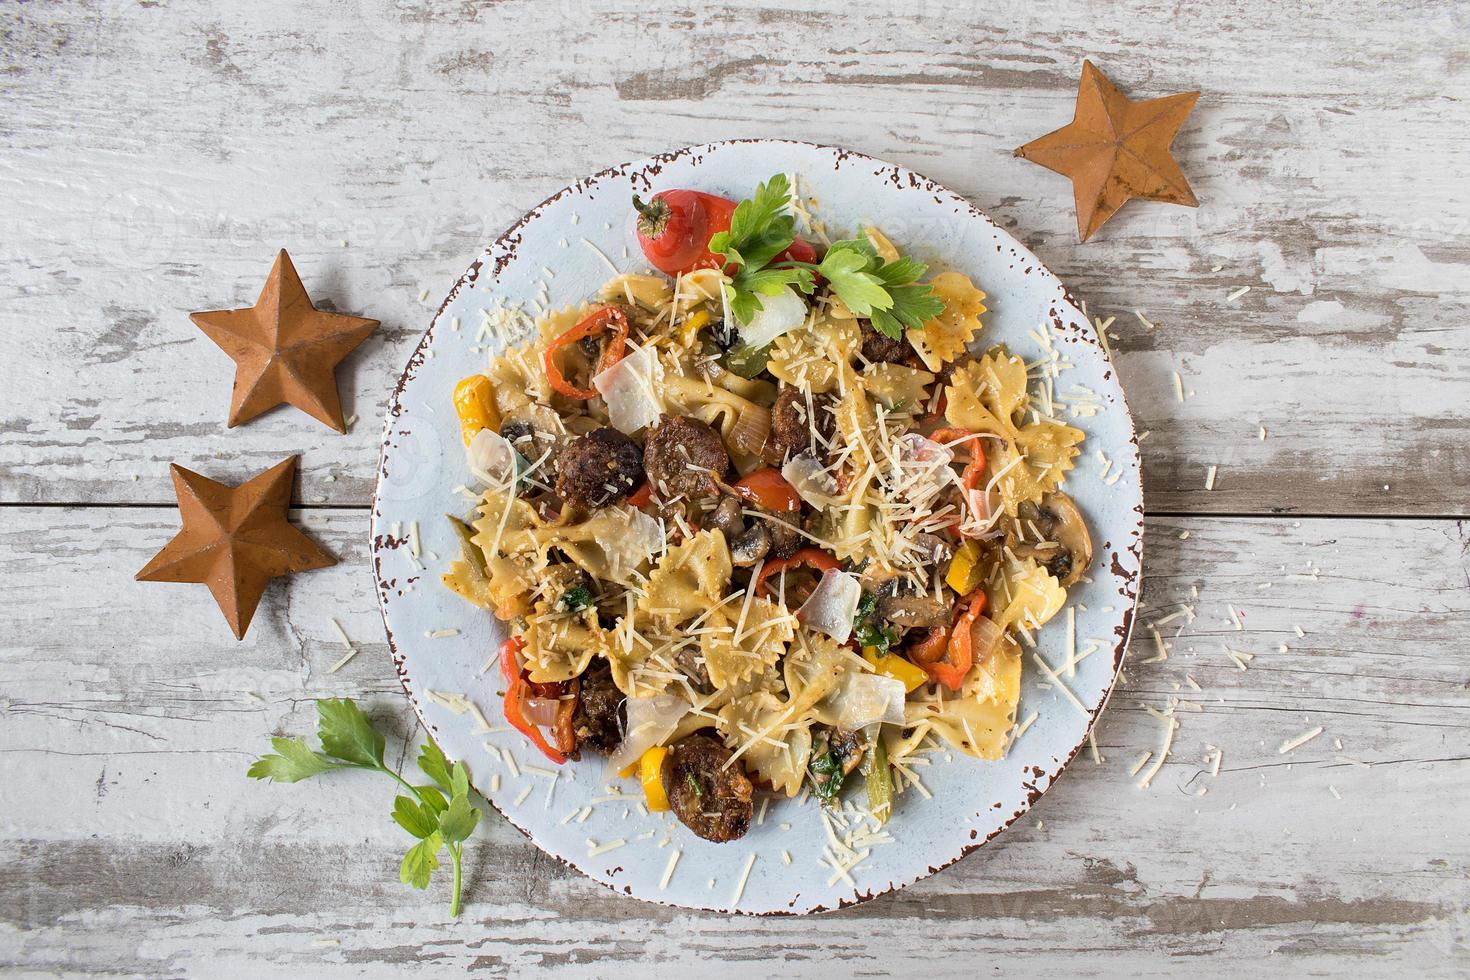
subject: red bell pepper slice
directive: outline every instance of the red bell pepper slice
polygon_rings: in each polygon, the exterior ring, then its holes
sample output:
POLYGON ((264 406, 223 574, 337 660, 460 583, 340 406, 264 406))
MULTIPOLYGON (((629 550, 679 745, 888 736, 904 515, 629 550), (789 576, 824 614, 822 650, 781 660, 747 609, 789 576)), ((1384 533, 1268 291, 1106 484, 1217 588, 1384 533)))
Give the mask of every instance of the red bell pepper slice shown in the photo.
POLYGON ((511 637, 502 643, 499 652, 501 670, 507 684, 504 705, 504 713, 507 720, 515 729, 524 735, 550 760, 559 765, 567 762, 567 757, 546 741, 540 729, 525 718, 523 712, 523 705, 528 683, 516 657, 525 645, 520 637, 511 637))
POLYGON ((755 594, 760 597, 765 597, 767 579, 786 571, 805 566, 823 572, 840 568, 841 564, 835 557, 818 548, 810 547, 799 550, 789 558, 765 562, 753 583, 755 594))
POLYGON ((577 388, 567 381, 554 361, 556 352, 585 338, 595 336, 612 324, 615 328, 610 342, 603 352, 592 373, 596 375, 621 360, 625 354, 629 328, 628 318, 622 310, 614 306, 606 306, 593 311, 571 328, 550 342, 542 356, 542 363, 548 380, 554 390, 570 398, 587 401, 600 393, 594 388, 577 388))
POLYGON ((974 662, 973 640, 971 626, 985 610, 987 597, 983 590, 978 589, 961 602, 963 609, 947 636, 942 628, 933 630, 921 643, 907 651, 909 659, 926 672, 931 679, 954 691, 960 691, 964 680, 974 662))

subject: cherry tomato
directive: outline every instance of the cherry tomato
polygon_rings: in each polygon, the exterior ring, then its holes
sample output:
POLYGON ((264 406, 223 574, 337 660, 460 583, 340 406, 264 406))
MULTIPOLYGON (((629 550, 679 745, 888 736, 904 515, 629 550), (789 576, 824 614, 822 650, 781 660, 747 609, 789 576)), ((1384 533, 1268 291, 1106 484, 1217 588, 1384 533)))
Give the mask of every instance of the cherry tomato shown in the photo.
MULTIPOLYGON (((694 190, 676 189, 658 192, 646 203, 635 195, 632 202, 638 214, 637 235, 645 257, 654 267, 673 277, 702 268, 720 268, 720 259, 708 250, 709 239, 715 234, 729 230, 737 201, 694 190)), ((802 239, 798 238, 772 262, 795 261, 809 263, 817 262, 816 248, 802 239)))
POLYGON ((716 233, 729 230, 736 203, 724 198, 692 190, 676 189, 657 193, 647 204, 635 196, 632 203, 638 212, 637 235, 645 256, 653 266, 666 274, 674 276, 702 268, 718 268, 721 261, 708 251, 709 240, 716 233))

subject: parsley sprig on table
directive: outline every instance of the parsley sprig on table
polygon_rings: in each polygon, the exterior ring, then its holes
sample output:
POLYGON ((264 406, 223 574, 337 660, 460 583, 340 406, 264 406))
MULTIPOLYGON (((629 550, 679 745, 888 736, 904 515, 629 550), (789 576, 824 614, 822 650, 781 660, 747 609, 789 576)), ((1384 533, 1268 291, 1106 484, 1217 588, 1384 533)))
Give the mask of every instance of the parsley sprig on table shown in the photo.
POLYGON ((248 777, 291 784, 336 769, 362 769, 379 771, 391 777, 412 795, 397 795, 391 817, 419 842, 407 851, 400 868, 400 881, 420 889, 427 888, 432 872, 440 866, 439 851, 447 849, 453 866, 453 885, 450 914, 457 917, 460 912, 463 844, 474 831, 481 813, 470 801, 468 773, 464 765, 450 762, 432 740, 424 742, 417 764, 434 785, 414 786, 384 764, 385 740, 352 699, 327 699, 318 701, 320 751, 313 750, 304 739, 272 738, 274 753, 265 755, 250 765, 248 777))
POLYGON ((733 213, 730 230, 713 235, 708 249, 736 267, 726 291, 733 316, 747 324, 762 307, 759 295, 777 295, 788 285, 810 295, 815 289, 816 276, 821 276, 834 294, 858 316, 868 318, 879 332, 898 340, 906 328, 916 328, 942 312, 945 306, 929 285, 917 282, 928 267, 905 256, 889 263, 880 258, 870 242, 858 238, 833 242, 819 264, 777 259, 795 241, 794 218, 789 212, 790 184, 785 174, 777 174, 758 187, 753 198, 740 202, 733 213))

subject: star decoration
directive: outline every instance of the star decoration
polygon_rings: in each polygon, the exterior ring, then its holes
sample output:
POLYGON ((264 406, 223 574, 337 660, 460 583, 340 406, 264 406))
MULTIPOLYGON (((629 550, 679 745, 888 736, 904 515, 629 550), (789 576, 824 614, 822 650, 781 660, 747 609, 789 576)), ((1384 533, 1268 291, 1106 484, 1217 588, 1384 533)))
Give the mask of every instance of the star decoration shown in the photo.
POLYGON ((1137 198, 1197 207, 1199 203, 1169 150, 1173 140, 1200 95, 1198 91, 1138 102, 1129 101, 1094 64, 1085 60, 1072 123, 1016 149, 1013 153, 1072 179, 1080 239, 1086 242, 1128 199, 1137 198))
POLYGON ((286 251, 282 248, 254 308, 191 313, 192 321, 235 361, 237 368, 228 423, 231 428, 283 403, 289 403, 341 433, 346 429, 334 374, 337 365, 378 327, 378 320, 316 310, 312 303, 286 251))
POLYGON ((270 578, 336 564, 335 559, 288 521, 287 511, 298 458, 294 455, 236 488, 221 484, 174 464, 170 468, 184 527, 136 576, 136 580, 207 584, 238 639, 242 639, 270 578))

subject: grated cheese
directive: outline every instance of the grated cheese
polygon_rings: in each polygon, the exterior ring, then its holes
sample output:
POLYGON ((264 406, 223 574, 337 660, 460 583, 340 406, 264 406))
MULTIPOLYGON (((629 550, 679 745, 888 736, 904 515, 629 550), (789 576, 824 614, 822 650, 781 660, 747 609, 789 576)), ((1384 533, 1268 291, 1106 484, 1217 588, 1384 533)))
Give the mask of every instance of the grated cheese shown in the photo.
POLYGON ((1151 708, 1150 712, 1163 719, 1165 723, 1165 729, 1162 746, 1153 763, 1137 782, 1137 789, 1147 789, 1153 779, 1161 769, 1169 754, 1174 736, 1179 724, 1168 712, 1158 712, 1151 708))
POLYGON ((1323 726, 1319 726, 1298 736, 1282 743, 1278 750, 1279 754, 1286 754, 1304 745, 1322 734, 1324 730, 1323 726))
POLYGON ((665 890, 670 882, 681 855, 681 850, 675 849, 670 855, 669 859, 659 884, 659 891, 665 890))
POLYGON ((732 896, 731 903, 732 908, 738 904, 741 898, 757 856, 753 850, 748 856, 740 877, 736 885, 732 896))

